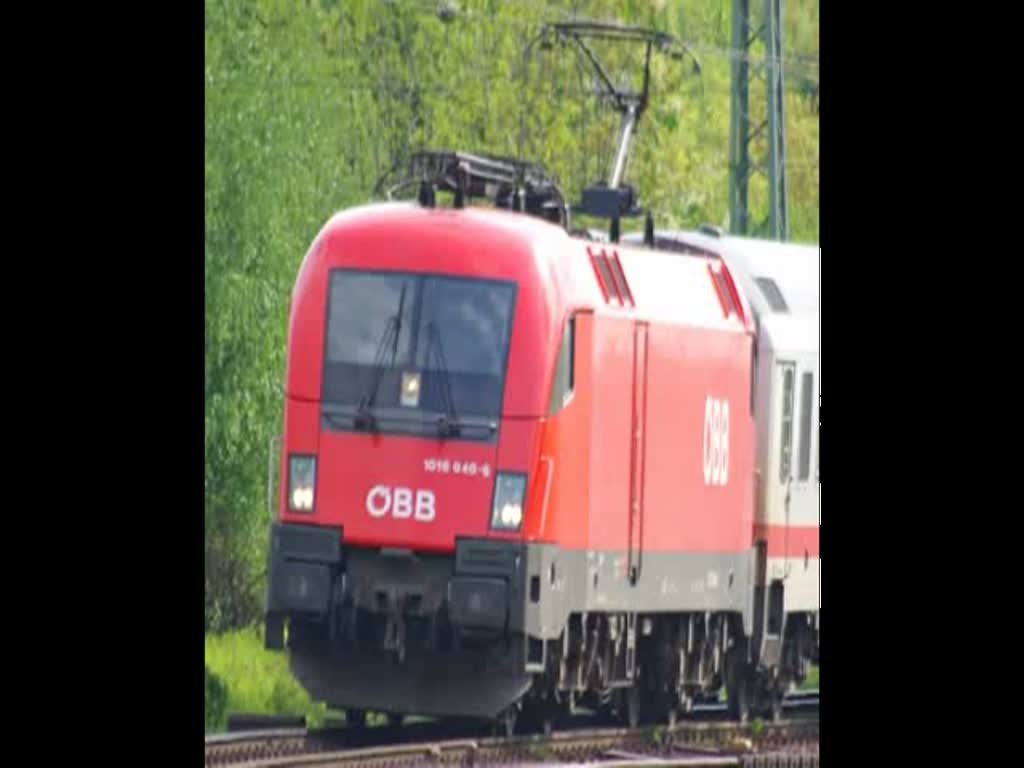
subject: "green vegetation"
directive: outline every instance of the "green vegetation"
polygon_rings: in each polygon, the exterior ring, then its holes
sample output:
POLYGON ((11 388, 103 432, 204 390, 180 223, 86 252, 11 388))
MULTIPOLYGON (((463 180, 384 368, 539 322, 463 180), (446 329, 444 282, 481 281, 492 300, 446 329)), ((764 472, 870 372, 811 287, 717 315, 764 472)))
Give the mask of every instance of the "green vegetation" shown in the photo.
POLYGON ((310 725, 322 725, 326 712, 325 706, 311 701, 290 673, 285 654, 265 651, 260 633, 252 629, 241 629, 218 635, 207 634, 205 644, 206 684, 206 728, 208 732, 225 730, 227 713, 236 712, 271 714, 305 714, 310 725))
POLYGON ((222 728, 226 719, 227 691, 222 681, 216 675, 211 674, 208 665, 205 669, 205 704, 206 726, 207 732, 218 730, 222 728))
POLYGON ((811 665, 806 678, 799 688, 806 690, 811 689, 819 689, 819 667, 816 665, 811 665))
MULTIPOLYGON (((205 622, 208 633, 250 626, 259 618, 264 591, 268 516, 266 493, 269 440, 280 431, 286 328, 293 281, 303 255, 322 224, 334 211, 370 201, 376 179, 419 147, 449 147, 523 156, 543 162, 575 200, 582 185, 607 175, 617 116, 597 107, 571 54, 540 50, 530 70, 523 70, 522 49, 542 23, 575 10, 580 16, 656 26, 689 42, 704 64, 700 78, 686 65, 656 57, 652 64, 653 104, 641 124, 626 180, 639 186, 642 201, 656 210, 659 226, 695 226, 704 222, 727 225, 728 183, 730 0, 522 0, 459 0, 456 16, 443 23, 434 0, 309 0, 207 0, 205 7, 205 622)), ((787 75, 787 127, 791 231, 794 240, 815 241, 818 235, 817 0, 787 0, 784 44, 794 63, 787 75)), ((229 708, 248 701, 245 686, 259 683, 233 677, 226 659, 210 664, 211 644, 230 642, 207 639, 208 665, 226 684, 229 708)), ((768 191, 763 178, 751 181, 752 206, 762 205, 768 191)), ((251 706, 271 706, 269 693, 251 706)), ((623 63, 609 53, 610 70, 623 63)), ((752 106, 763 111, 763 99, 753 98, 752 106)), ((253 649, 246 659, 264 658, 253 649)))

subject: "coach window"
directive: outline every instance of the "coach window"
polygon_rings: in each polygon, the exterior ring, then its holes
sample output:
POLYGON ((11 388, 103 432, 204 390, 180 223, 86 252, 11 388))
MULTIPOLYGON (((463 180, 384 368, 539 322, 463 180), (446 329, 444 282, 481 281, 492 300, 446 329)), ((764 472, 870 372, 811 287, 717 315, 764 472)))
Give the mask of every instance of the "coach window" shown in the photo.
POLYGON ((785 484, 791 476, 792 447, 793 431, 793 407, 794 371, 792 365, 786 365, 783 374, 783 396, 781 427, 780 481, 785 484))
POLYGON ((549 402, 548 414, 555 414, 563 407, 574 389, 574 364, 575 316, 570 316, 566 322, 556 364, 549 402))
POLYGON ((810 473, 812 426, 812 411, 813 373, 805 372, 802 377, 801 394, 800 439, 799 472, 800 481, 809 481, 810 473))

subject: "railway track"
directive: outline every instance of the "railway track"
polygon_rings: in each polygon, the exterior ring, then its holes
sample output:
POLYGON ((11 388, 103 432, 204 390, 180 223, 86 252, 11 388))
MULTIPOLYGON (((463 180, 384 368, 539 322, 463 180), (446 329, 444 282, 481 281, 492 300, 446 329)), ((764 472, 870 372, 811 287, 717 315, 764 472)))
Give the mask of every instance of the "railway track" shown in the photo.
POLYGON ((400 729, 374 728, 357 732, 344 729, 307 730, 302 728, 282 728, 208 737, 206 741, 206 765, 254 768, 333 768, 337 766, 474 765, 587 764, 609 766, 668 765, 691 766, 741 766, 745 768, 773 768, 784 766, 818 766, 818 725, 815 719, 796 719, 761 727, 727 722, 682 722, 673 727, 606 728, 560 731, 548 736, 532 735, 503 738, 428 738, 426 733, 438 734, 438 724, 424 723, 400 729))

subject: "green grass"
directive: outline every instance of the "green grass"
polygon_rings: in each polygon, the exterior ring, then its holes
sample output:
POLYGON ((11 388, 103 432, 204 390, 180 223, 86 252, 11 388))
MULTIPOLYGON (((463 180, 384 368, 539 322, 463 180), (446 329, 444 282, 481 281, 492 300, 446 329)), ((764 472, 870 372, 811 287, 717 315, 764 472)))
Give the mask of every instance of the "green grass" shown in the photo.
POLYGON ((811 665, 806 678, 800 687, 801 690, 808 689, 819 689, 819 667, 816 665, 811 665))
MULTIPOLYGON (((807 676, 802 684, 801 683, 797 690, 811 690, 819 688, 819 666, 811 664, 809 668, 807 676)), ((719 699, 722 703, 727 701, 727 690, 724 685, 719 692, 719 699)))
POLYGON ((256 629, 243 629, 220 634, 207 634, 205 640, 205 662, 207 670, 206 701, 206 732, 224 731, 227 714, 233 712, 268 714, 304 714, 310 726, 322 725, 326 712, 326 705, 312 701, 290 673, 286 653, 264 650, 261 632, 256 629))
MULTIPOLYGON (((326 705, 312 701, 290 673, 286 653, 264 650, 261 630, 253 628, 218 634, 207 634, 205 639, 206 697, 205 708, 207 733, 225 730, 227 714, 233 712, 292 715, 305 714, 309 726, 323 726, 327 713, 326 705)), ((812 664, 801 689, 815 689, 819 687, 819 667, 812 664)), ((386 721, 383 715, 369 713, 368 725, 382 725, 386 721)), ((720 695, 724 701, 726 692, 723 688, 720 695)), ((425 718, 408 718, 408 722, 425 718)))

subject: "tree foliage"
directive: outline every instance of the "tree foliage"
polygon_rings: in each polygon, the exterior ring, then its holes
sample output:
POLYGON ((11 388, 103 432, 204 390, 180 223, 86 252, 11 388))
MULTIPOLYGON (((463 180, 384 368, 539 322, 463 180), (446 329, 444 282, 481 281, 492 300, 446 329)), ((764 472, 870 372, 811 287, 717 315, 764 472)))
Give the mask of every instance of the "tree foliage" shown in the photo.
MULTIPOLYGON (((543 21, 572 15, 657 26, 689 42, 703 62, 701 77, 677 62, 654 59, 652 105, 641 123, 627 180, 640 188, 642 202, 656 210, 659 226, 693 226, 705 222, 727 225, 728 188, 730 0, 579 0, 572 2, 477 0, 306 0, 207 0, 205 35, 205 312, 205 429, 206 628, 241 626, 259 616, 264 579, 267 518, 266 489, 269 439, 279 432, 288 301, 297 267, 320 226, 336 210, 369 201, 375 180, 418 147, 446 147, 523 156, 543 163, 575 200, 582 185, 606 176, 618 117, 595 102, 593 77, 565 50, 538 51, 526 67, 522 52, 543 21)), ((817 0, 787 1, 784 44, 794 63, 787 71, 787 116, 791 233, 794 240, 818 239, 817 0)), ((630 63, 613 51, 603 52, 614 70, 630 63)), ((751 185, 754 206, 763 203, 767 186, 751 185)), ((632 53, 634 73, 642 62, 632 53)))

